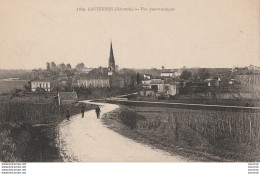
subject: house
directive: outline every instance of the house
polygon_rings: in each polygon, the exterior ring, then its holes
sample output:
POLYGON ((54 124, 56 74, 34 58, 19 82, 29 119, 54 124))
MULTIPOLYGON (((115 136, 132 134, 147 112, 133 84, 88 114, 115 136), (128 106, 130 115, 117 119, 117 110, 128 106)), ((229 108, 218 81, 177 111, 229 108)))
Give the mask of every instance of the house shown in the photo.
POLYGON ((247 67, 249 69, 247 70, 254 71, 260 71, 260 67, 254 66, 255 65, 251 65, 247 67))
POLYGON ((144 80, 151 80, 152 76, 151 74, 144 74, 144 80))
POLYGON ((152 79, 150 85, 150 89, 152 89, 154 91, 159 93, 168 95, 173 96, 177 94, 178 92, 178 83, 177 83, 174 81, 165 80, 159 79, 152 79))
POLYGON ((152 80, 142 80, 142 87, 148 89, 150 89, 150 84, 152 80))
POLYGON ((43 89, 47 92, 50 92, 51 90, 51 88, 50 81, 46 80, 33 80, 35 81, 31 81, 31 91, 34 91, 32 92, 36 91, 37 88, 43 89))
POLYGON ((152 79, 149 86, 151 87, 149 88, 157 92, 160 92, 164 90, 164 80, 160 79, 152 79))
POLYGON ((78 98, 76 92, 59 92, 58 95, 58 101, 59 105, 70 104, 72 104, 78 102, 78 98))
POLYGON ((110 87, 110 84, 109 79, 83 79, 81 80, 77 80, 77 83, 79 87, 80 87, 91 88, 89 87, 99 88, 110 87))
POLYGON ((161 76, 164 77, 172 77, 173 78, 181 76, 180 75, 177 70, 176 72, 174 69, 163 69, 161 72, 161 76))

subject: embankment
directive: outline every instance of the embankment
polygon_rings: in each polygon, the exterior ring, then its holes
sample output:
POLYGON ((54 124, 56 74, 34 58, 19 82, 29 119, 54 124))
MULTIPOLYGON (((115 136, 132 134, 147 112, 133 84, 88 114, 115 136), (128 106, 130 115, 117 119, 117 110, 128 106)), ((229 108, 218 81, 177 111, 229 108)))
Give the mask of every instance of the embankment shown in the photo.
POLYGON ((259 150, 259 123, 258 115, 251 113, 240 112, 242 113, 223 111, 212 111, 170 108, 152 107, 129 107, 121 106, 119 109, 113 112, 106 114, 103 121, 109 128, 125 136, 135 140, 166 151, 171 153, 174 155, 180 155, 195 161, 240 161, 259 161, 260 157, 259 150))
MULTIPOLYGON (((38 106, 37 104, 25 103, 20 102, 18 103, 1 103, 1 112, 0 116, 1 120, 0 129, 0 161, 5 162, 58 162, 62 160, 59 154, 58 147, 57 149, 55 141, 57 134, 56 127, 61 121, 65 119, 65 110, 67 106, 59 107, 54 105, 48 104, 41 104, 38 106)), ((72 115, 80 113, 80 106, 71 106, 71 111, 72 115)), ((86 105, 84 109, 89 110, 96 108, 94 105, 86 105)))

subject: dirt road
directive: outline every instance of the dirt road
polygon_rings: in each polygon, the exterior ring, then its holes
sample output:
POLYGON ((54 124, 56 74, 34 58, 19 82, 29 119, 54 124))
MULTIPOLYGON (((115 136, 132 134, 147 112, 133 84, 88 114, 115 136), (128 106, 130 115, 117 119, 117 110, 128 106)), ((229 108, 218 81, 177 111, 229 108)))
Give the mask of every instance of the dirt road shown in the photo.
MULTIPOLYGON (((133 140, 126 138, 111 130, 101 123, 100 119, 97 119, 94 110, 85 112, 85 117, 82 119, 80 114, 73 116, 70 121, 64 120, 59 126, 59 131, 58 142, 61 154, 65 162, 66 161, 91 162, 182 162, 186 160, 176 156, 172 156, 165 152, 160 150, 154 149, 150 147, 133 141, 133 140)), ((100 103, 101 107, 101 118, 102 114, 106 113, 118 108, 118 105, 100 103)), ((87 103, 89 101, 84 101, 87 103)))

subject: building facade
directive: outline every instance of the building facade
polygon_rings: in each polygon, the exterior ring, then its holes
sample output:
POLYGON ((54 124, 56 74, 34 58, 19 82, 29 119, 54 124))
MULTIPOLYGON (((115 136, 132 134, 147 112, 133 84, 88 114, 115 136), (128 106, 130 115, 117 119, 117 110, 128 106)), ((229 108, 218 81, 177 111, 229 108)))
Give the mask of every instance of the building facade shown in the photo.
POLYGON ((31 84, 31 91, 34 91, 32 92, 36 91, 37 88, 43 89, 47 92, 50 92, 51 90, 51 86, 50 81, 38 80, 34 81, 32 81, 31 84))
POLYGON ((82 80, 77 80, 78 86, 80 87, 89 88, 93 87, 94 88, 99 88, 110 87, 109 79, 86 79, 82 80))
POLYGON ((176 71, 172 69, 163 69, 161 72, 161 76, 164 77, 169 77, 174 78, 179 77, 180 74, 176 71))

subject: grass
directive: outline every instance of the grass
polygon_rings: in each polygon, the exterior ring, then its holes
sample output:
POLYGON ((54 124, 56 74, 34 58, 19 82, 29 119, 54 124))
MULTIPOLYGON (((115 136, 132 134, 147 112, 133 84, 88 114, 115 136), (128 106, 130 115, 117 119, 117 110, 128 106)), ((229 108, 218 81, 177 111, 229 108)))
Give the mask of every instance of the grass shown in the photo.
POLYGON ((140 107, 133 107, 130 109, 121 105, 119 109, 113 112, 106 114, 103 121, 109 128, 125 136, 133 139, 139 142, 147 144, 153 147, 167 151, 175 155, 181 155, 193 161, 259 161, 260 157, 259 150, 259 118, 258 120, 259 114, 255 115, 252 113, 234 113, 226 111, 206 111, 170 108, 140 107), (251 120, 251 134, 250 131, 250 118, 251 120), (219 128, 224 125, 224 129, 219 129, 219 128), (245 121, 241 119, 245 117, 245 121))
POLYGON ((0 93, 7 93, 13 91, 11 90, 19 89, 23 89, 24 85, 26 85, 28 82, 28 80, 22 80, 6 81, 0 80, 0 93))

